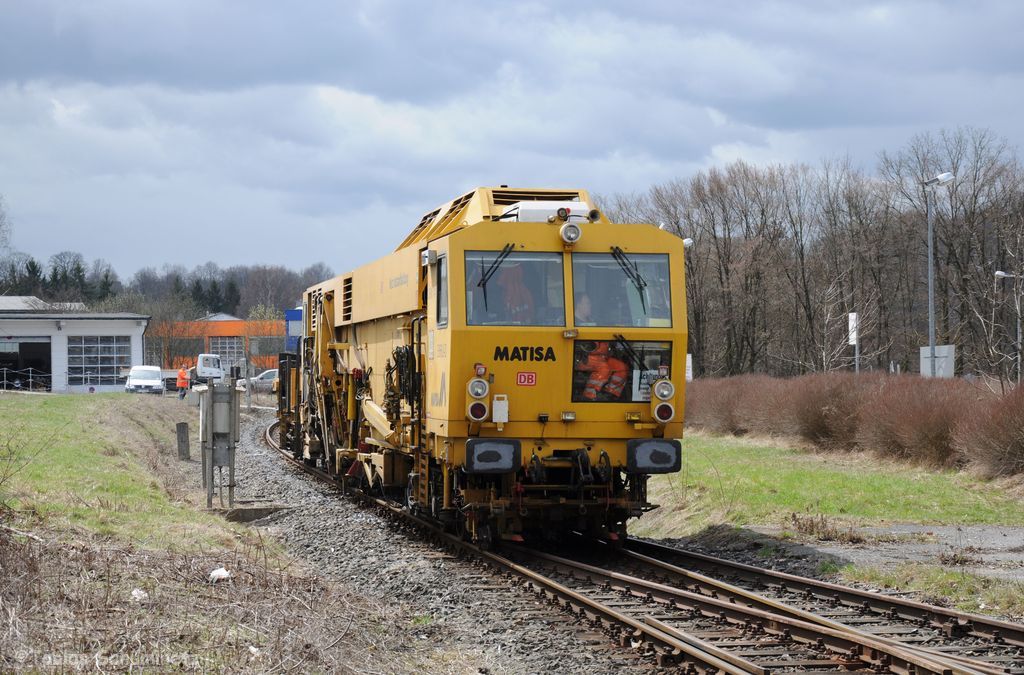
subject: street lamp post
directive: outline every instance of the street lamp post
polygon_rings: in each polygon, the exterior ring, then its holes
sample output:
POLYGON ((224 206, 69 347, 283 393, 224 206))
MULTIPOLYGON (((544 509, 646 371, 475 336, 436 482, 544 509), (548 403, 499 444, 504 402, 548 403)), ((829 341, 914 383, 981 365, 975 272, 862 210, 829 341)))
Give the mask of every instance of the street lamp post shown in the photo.
POLYGON ((934 187, 947 184, 954 179, 953 173, 943 172, 928 180, 921 182, 925 192, 925 197, 927 228, 928 278, 929 339, 930 375, 933 379, 936 375, 935 354, 936 339, 934 296, 934 249, 933 218, 931 202, 934 187))
MULTIPOLYGON (((1019 300, 1015 294, 1016 322, 1017 370, 1017 384, 1021 384, 1022 374, 1022 327, 1021 314, 1019 300)), ((1019 275, 996 270, 995 275, 996 280, 1008 278, 1017 279, 1019 275)))

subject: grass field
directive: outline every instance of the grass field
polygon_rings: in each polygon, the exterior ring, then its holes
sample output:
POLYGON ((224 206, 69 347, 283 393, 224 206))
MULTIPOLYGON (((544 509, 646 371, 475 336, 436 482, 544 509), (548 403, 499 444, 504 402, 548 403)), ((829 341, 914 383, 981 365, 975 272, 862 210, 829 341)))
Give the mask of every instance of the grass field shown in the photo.
POLYGON ((177 492, 157 479, 153 472, 160 452, 170 456, 169 440, 176 420, 193 422, 194 410, 171 400, 142 399, 125 394, 82 396, 2 396, 0 402, 0 442, 7 438, 20 449, 23 464, 8 485, 14 508, 51 528, 74 530, 92 537, 110 538, 146 547, 164 548, 173 543, 177 549, 188 550, 201 546, 228 545, 243 529, 226 524, 220 517, 194 509, 185 499, 184 489, 177 492))
POLYGON ((178 420, 195 424, 195 410, 171 397, 112 395, 29 395, 0 393, 0 608, 0 672, 150 671, 155 672, 308 672, 411 672, 442 669, 436 664, 460 657, 441 648, 407 644, 407 627, 415 620, 400 608, 379 605, 341 585, 307 574, 255 530, 225 520, 199 507, 198 462, 178 462, 173 427, 178 420), (231 572, 231 581, 210 585, 207 575, 221 564, 231 572))
POLYGON ((906 522, 929 524, 991 524, 1024 525, 1024 505, 1007 491, 964 473, 932 471, 858 454, 815 454, 771 440, 741 439, 690 433, 683 441, 684 460, 681 474, 655 476, 650 482, 651 500, 663 507, 641 518, 630 530, 640 536, 669 537, 686 536, 718 523, 784 525, 794 513, 821 516, 854 525, 906 522))

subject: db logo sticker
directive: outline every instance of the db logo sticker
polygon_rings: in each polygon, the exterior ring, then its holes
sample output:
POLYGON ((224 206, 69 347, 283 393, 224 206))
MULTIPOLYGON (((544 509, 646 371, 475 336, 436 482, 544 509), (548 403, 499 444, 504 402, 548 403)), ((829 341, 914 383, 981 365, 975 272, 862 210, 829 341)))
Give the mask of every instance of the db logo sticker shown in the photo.
POLYGON ((517 372, 517 386, 535 386, 537 382, 536 372, 517 372))

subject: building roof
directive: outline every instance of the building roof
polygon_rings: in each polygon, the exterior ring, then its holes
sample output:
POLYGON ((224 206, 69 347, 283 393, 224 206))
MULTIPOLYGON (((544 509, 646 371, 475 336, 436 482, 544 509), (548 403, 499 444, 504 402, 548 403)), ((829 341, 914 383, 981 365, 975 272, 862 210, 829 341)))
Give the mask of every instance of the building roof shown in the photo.
POLYGON ((240 318, 223 312, 209 314, 199 319, 199 321, 240 321, 240 318))
POLYGON ((130 313, 75 312, 26 312, 5 312, 0 315, 0 320, 119 320, 148 320, 152 317, 145 315, 130 313))
POLYGON ((5 312, 15 311, 13 312, 48 310, 53 310, 54 307, 34 296, 0 296, 0 311, 5 312))

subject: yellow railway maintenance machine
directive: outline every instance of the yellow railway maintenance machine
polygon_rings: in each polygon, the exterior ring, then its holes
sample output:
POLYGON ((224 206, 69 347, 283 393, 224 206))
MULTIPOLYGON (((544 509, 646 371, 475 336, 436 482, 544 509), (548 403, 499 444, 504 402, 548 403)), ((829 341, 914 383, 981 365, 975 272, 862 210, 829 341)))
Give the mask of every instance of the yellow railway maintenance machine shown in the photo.
POLYGON ((501 188, 478 188, 426 214, 393 254, 307 289, 303 301, 304 332, 299 353, 281 355, 279 406, 281 442, 295 454, 330 471, 343 484, 400 500, 486 546, 499 539, 557 535, 572 530, 621 542, 627 520, 655 507, 647 499, 648 476, 680 470, 687 337, 683 241, 649 224, 613 224, 592 207, 586 191, 501 188))

